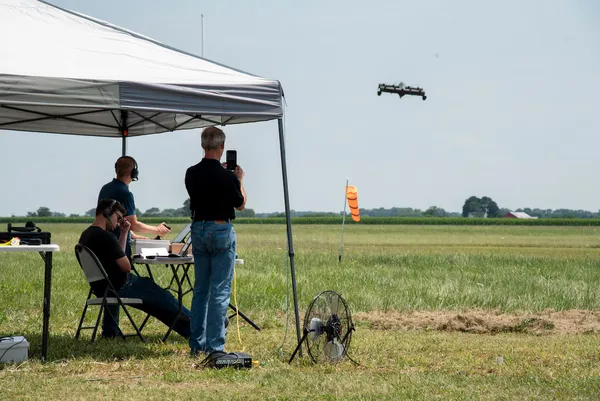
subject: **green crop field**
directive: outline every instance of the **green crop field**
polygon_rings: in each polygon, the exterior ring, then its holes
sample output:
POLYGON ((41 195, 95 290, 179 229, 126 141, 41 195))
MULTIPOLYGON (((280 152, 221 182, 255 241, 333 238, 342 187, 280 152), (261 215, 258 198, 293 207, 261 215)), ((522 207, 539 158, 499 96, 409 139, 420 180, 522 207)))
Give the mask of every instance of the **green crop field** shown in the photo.
MULTIPOLYGON (((425 225, 352 224, 345 227, 343 263, 338 263, 340 225, 294 225, 295 262, 301 315, 316 294, 327 289, 338 291, 349 303, 356 325, 349 355, 361 364, 357 367, 347 359, 337 365, 314 365, 305 357, 286 364, 296 344, 293 307, 286 308, 286 295, 291 296, 284 224, 237 224, 238 254, 246 263, 236 269, 236 299, 240 308, 264 328, 260 333, 240 320, 238 329, 234 318, 228 332, 227 350, 249 352, 261 365, 246 371, 197 369, 184 339, 172 334, 167 344, 159 341, 166 328, 154 320, 143 330, 149 341, 146 345, 134 338, 88 342, 89 332, 79 342, 73 338, 88 289, 72 250, 86 224, 45 224, 40 224, 62 248, 55 256, 53 280, 49 363, 39 362, 42 307, 43 263, 37 254, 0 254, 0 335, 25 335, 31 344, 29 362, 0 365, 0 393, 3 399, 254 399, 258 400, 457 399, 599 399, 600 390, 600 226, 425 225)), ((169 273, 163 270, 156 279, 166 283, 169 273)), ((172 231, 179 231, 184 224, 176 224, 172 231)))

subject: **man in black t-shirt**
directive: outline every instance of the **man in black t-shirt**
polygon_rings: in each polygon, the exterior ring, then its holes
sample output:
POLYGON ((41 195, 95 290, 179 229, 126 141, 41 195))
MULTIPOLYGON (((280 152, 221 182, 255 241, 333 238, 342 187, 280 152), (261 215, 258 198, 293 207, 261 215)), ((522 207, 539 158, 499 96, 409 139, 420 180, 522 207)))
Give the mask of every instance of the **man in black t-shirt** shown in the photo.
MULTIPOLYGON (((179 304, 172 294, 160 287, 150 278, 129 274, 131 267, 130 261, 125 252, 130 223, 124 217, 126 210, 121 203, 111 199, 103 199, 97 204, 95 222, 80 235, 79 243, 88 247, 97 257, 106 272, 109 279, 122 298, 142 298, 143 304, 135 307, 150 314, 169 326, 177 319, 174 330, 187 339, 190 335, 190 311, 183 306, 182 310, 183 316, 178 316, 179 304), (120 235, 119 239, 111 232, 120 227, 120 235)), ((104 312, 102 331, 102 337, 114 337, 119 335, 118 319, 119 313, 119 306, 106 306, 104 312)), ((103 280, 91 284, 95 295, 102 296, 106 288, 107 283, 103 280)))
POLYGON ((243 185, 244 172, 238 164, 232 172, 219 162, 224 151, 225 135, 219 128, 209 127, 202 132, 201 143, 205 153, 202 161, 186 170, 185 183, 189 195, 193 221, 191 231, 195 270, 195 279, 192 303, 192 312, 191 333, 189 341, 192 357, 202 352, 209 354, 214 351, 223 351, 225 343, 225 325, 227 309, 229 304, 236 252, 236 235, 231 222, 235 217, 235 209, 243 211, 246 201, 246 197, 243 185))

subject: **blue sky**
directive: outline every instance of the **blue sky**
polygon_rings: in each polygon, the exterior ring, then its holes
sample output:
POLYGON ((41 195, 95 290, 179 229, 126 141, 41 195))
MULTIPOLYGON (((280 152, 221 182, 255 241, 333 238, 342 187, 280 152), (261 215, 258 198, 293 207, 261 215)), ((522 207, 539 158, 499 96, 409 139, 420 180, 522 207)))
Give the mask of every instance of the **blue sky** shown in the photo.
MULTIPOLYGON (((469 195, 490 196, 502 207, 580 208, 597 211, 600 207, 596 170, 600 167, 600 42, 600 3, 591 0, 505 1, 306 1, 302 2, 244 1, 51 0, 55 4, 119 25, 183 50, 201 54, 200 13, 205 15, 205 57, 251 73, 280 80, 286 93, 286 139, 291 205, 296 210, 340 211, 343 206, 346 176, 359 189, 359 206, 367 208, 400 206, 425 209, 433 205, 458 212, 469 195), (378 84, 402 82, 426 89, 428 99, 376 94, 378 84)), ((120 141, 112 139, 0 131, 0 155, 4 168, 0 215, 23 214, 43 205, 64 213, 81 213, 95 206, 98 189, 114 175, 113 165, 121 150, 120 141)), ((179 207, 187 196, 183 182, 186 168, 202 158, 198 129, 131 139, 129 153, 139 161, 140 181, 131 184, 139 209, 179 207)), ((247 206, 260 212, 283 211, 283 201, 277 125, 273 122, 226 127, 226 148, 238 150, 238 161, 246 171, 247 206)))

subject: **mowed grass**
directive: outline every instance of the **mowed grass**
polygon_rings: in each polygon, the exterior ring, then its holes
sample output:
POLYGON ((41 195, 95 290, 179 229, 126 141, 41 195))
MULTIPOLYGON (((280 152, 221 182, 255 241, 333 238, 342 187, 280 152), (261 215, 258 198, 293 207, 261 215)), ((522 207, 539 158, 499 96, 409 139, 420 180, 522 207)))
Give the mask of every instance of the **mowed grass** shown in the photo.
MULTIPOLYGON (((350 355, 362 364, 357 367, 348 361, 335 365, 313 366, 305 357, 288 366, 287 361, 296 344, 293 308, 290 304, 286 332, 286 294, 291 301, 284 225, 237 225, 239 255, 246 263, 237 268, 237 301, 241 309, 264 328, 260 333, 240 321, 240 344, 235 319, 228 333, 227 350, 245 350, 262 364, 248 371, 194 369, 186 341, 174 334, 166 344, 159 341, 166 328, 152 319, 145 332, 150 342, 145 345, 134 339, 96 342, 75 341, 73 337, 88 289, 72 250, 86 224, 59 224, 42 226, 62 248, 55 256, 53 285, 49 363, 39 363, 43 277, 43 263, 37 254, 0 254, 0 335, 24 334, 31 343, 31 359, 24 364, 0 366, 0 391, 4 399, 72 399, 93 398, 142 399, 592 399, 600 397, 600 338, 594 333, 573 335, 559 334, 537 335, 522 333, 471 334, 451 331, 376 329, 367 318, 357 319, 350 355)), ((440 226, 346 226, 343 262, 338 264, 340 226, 294 225, 295 260, 300 311, 302 315, 315 294, 327 289, 338 291, 346 298, 353 313, 368 317, 370 313, 410 313, 414 311, 467 311, 473 309, 512 313, 535 313, 546 310, 600 310, 600 228, 588 227, 440 226)), ((170 272, 155 266, 154 275, 166 285, 170 272)))

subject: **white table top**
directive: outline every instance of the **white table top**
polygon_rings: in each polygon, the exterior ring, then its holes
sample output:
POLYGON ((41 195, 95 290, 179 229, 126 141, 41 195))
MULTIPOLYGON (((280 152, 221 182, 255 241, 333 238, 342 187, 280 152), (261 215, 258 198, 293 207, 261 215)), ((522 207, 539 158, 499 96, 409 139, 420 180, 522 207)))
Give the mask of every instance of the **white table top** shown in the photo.
POLYGON ((61 250, 57 244, 44 244, 42 245, 29 245, 7 246, 0 246, 0 252, 58 252, 61 250))
POLYGON ((147 258, 133 258, 133 263, 138 264, 146 264, 150 265, 154 264, 158 264, 162 265, 167 264, 180 264, 193 263, 193 257, 169 257, 163 256, 165 257, 147 258))
MULTIPOLYGON (((168 264, 193 264, 195 259, 191 256, 187 257, 157 257, 152 259, 142 258, 134 258, 132 263, 139 264, 146 264, 150 265, 155 264, 163 265, 168 264)), ((235 262, 236 265, 243 265, 245 260, 241 259, 236 259, 235 262)))

